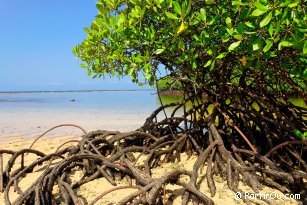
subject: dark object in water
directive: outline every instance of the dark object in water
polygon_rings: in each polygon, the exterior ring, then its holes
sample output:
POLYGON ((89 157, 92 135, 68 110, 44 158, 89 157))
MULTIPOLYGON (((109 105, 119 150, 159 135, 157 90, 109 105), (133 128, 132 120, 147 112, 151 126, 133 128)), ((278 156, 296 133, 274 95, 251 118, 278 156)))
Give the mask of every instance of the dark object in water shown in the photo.
POLYGON ((74 99, 69 100, 72 102, 77 101, 74 99))

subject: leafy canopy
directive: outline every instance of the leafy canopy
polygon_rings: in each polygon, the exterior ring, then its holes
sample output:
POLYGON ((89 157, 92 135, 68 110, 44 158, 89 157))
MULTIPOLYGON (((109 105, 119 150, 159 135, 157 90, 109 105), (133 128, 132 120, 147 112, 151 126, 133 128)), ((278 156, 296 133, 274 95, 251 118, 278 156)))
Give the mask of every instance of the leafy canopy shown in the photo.
MULTIPOLYGON (((212 71, 216 69, 223 70, 231 69, 231 72, 225 82, 239 83, 239 78, 248 67, 257 72, 261 70, 268 75, 277 71, 272 68, 273 65, 286 72, 299 88, 306 88, 307 68, 307 26, 306 1, 300 0, 295 1, 289 0, 258 0, 254 1, 244 0, 222 1, 210 0, 101 0, 97 3, 98 15, 89 28, 85 28, 87 35, 86 39, 79 45, 73 48, 74 54, 84 62, 80 66, 87 68, 90 76, 99 77, 106 74, 119 76, 130 75, 134 82, 141 83, 148 82, 152 85, 159 75, 158 70, 164 69, 175 78, 191 81, 195 85, 200 86, 205 83, 209 83, 212 76, 212 71)), ((274 84, 273 77, 270 81, 274 84)))

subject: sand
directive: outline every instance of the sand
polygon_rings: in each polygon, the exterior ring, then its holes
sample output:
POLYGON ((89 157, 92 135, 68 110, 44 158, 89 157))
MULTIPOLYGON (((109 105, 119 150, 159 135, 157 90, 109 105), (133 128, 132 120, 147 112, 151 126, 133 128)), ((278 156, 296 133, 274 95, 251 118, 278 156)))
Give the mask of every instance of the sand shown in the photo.
MULTIPOLYGON (((77 191, 77 196, 87 203, 90 202, 101 193, 114 187, 104 179, 97 179, 81 186, 77 191)), ((217 189, 216 195, 212 197, 213 201, 217 204, 229 205, 244 204, 242 200, 235 199, 235 195, 228 187, 226 181, 219 177, 215 176, 216 187, 217 189)), ((69 140, 76 139, 80 139, 80 137, 68 136, 62 136, 64 137, 49 138, 43 137, 35 144, 33 148, 41 151, 47 154, 55 151, 59 145, 69 140)), ((161 167, 152 170, 153 176, 154 178, 162 175, 166 172, 176 168, 183 168, 191 170, 197 157, 193 156, 188 159, 184 154, 180 163, 173 164, 169 163, 162 164, 161 167)), ((24 148, 28 148, 33 141, 23 137, 5 138, 1 137, 0 149, 8 149, 16 151, 24 148)), ((136 191, 135 189, 121 189, 108 194, 98 201, 96 204, 114 204, 130 194, 136 191)), ((20 188, 25 191, 31 184, 41 173, 38 169, 35 172, 27 175, 20 183, 20 188)), ((259 204, 276 204, 280 205, 287 204, 299 204, 298 202, 292 199, 282 200, 284 199, 268 199, 266 203, 256 199, 255 202, 259 202, 259 204)), ((179 195, 172 204, 181 204, 181 197, 183 193, 177 186, 170 185, 165 188, 171 191, 177 189, 173 194, 179 195)), ((262 194, 272 194, 281 197, 285 197, 282 193, 276 190, 263 186, 262 194)), ((210 196, 209 189, 208 190, 206 179, 204 179, 199 190, 209 196, 210 196)), ((76 171, 71 177, 72 182, 82 177, 82 171, 76 171)), ((28 164, 38 157, 34 155, 28 155, 25 159, 25 164, 28 164)), ((129 185, 128 180, 124 178, 123 180, 117 181, 119 187, 129 185)), ((249 188, 240 183, 238 188, 250 193, 254 192, 249 188)), ((10 192, 10 198, 12 202, 18 196, 11 187, 10 192)), ((5 204, 3 193, 0 193, 0 205, 5 204)), ((5 166, 8 160, 8 155, 4 155, 4 164, 5 166)), ((21 165, 19 161, 14 167, 14 169, 21 165)), ((204 171, 200 176, 201 179, 205 177, 204 171)), ((55 194, 58 189, 54 189, 55 194)), ((68 144, 64 146, 70 146, 68 144)), ((186 180, 183 177, 182 180, 186 180)))

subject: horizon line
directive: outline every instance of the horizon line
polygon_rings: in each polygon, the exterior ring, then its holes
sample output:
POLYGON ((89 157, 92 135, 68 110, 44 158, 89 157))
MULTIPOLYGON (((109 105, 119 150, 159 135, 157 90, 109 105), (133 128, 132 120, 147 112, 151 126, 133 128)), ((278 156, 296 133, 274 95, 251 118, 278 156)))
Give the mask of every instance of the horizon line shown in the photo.
POLYGON ((51 90, 33 91, 0 91, 0 94, 14 94, 31 93, 64 93, 81 92, 121 92, 126 91, 130 92, 145 91, 155 91, 155 89, 100 89, 96 90, 96 89, 94 90, 51 90))

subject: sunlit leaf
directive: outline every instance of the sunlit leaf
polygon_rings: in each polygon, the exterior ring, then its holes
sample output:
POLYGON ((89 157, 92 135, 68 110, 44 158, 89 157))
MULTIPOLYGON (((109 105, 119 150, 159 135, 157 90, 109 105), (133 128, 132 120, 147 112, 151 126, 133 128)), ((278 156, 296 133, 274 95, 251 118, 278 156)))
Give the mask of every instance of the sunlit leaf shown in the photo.
POLYGON ((302 133, 300 132, 302 131, 296 130, 294 131, 294 135, 302 140, 304 140, 304 137, 302 133))
POLYGON ((230 28, 232 27, 232 22, 230 18, 228 17, 227 17, 225 22, 226 22, 227 27, 230 28))
POLYGON ((209 60, 205 63, 204 67, 207 67, 211 65, 212 61, 213 60, 209 60))
POLYGON ((278 50, 281 50, 283 46, 284 47, 289 47, 293 45, 293 44, 287 41, 281 41, 278 45, 278 50))
POLYGON ((303 54, 307 54, 307 40, 305 40, 303 48, 303 54))
POLYGON ((268 9, 268 8, 269 7, 265 6, 259 2, 256 2, 255 4, 256 8, 262 11, 266 12, 268 9))
POLYGON ((156 55, 163 53, 165 49, 158 49, 153 53, 156 54, 158 54, 156 55))
POLYGON ((271 37, 273 36, 273 27, 271 23, 269 26, 269 27, 268 31, 271 37))
POLYGON ((256 9, 252 12, 251 16, 258 17, 256 16, 260 16, 266 13, 266 11, 258 10, 260 9, 256 9))
POLYGON ((260 28, 264 27, 265 26, 271 21, 272 17, 272 12, 270 12, 260 23, 260 28))
POLYGON ((236 50, 234 49, 236 48, 240 45, 241 41, 236 41, 238 42, 235 42, 231 44, 230 45, 228 48, 229 52, 230 51, 236 50))
POLYGON ((214 2, 214 0, 205 0, 205 3, 208 5, 212 5, 214 2))
POLYGON ((221 59, 225 57, 228 53, 226 52, 224 52, 220 54, 215 58, 220 59, 221 59))
POLYGON ((178 17, 176 15, 169 12, 165 12, 166 16, 171 19, 175 19, 174 20, 178 19, 178 17))
POLYGON ((181 14, 181 8, 178 2, 177 1, 173 1, 174 10, 177 14, 181 14))
POLYGON ((233 37, 238 40, 242 41, 243 39, 242 35, 234 35, 233 37))
POLYGON ((260 49, 260 45, 262 45, 258 42, 256 43, 255 43, 251 46, 253 47, 253 51, 260 49))
POLYGON ((273 45, 273 41, 271 40, 266 40, 266 45, 263 49, 263 52, 267 52, 272 46, 273 45))
POLYGON ((301 2, 298 1, 293 3, 292 3, 287 6, 290 8, 298 6, 298 4, 301 2))
POLYGON ((253 28, 257 28, 250 22, 245 22, 245 25, 249 27, 255 29, 253 28))
POLYGON ((177 32, 177 34, 179 34, 184 30, 185 26, 183 20, 177 32))
POLYGON ((305 69, 303 73, 303 77, 306 81, 307 79, 307 69, 305 69))

